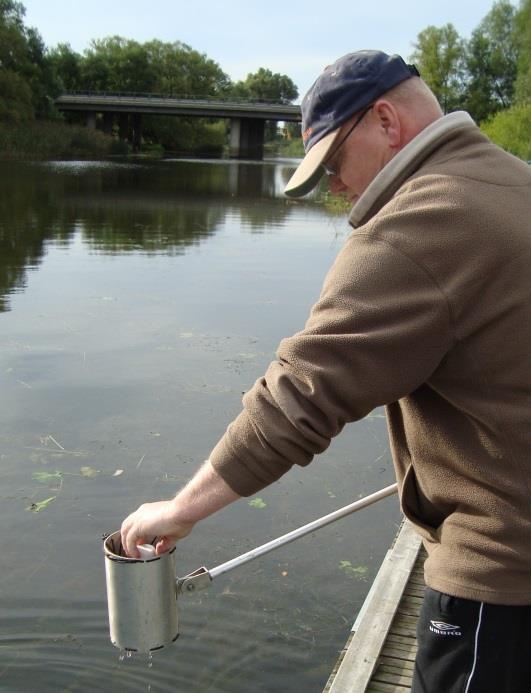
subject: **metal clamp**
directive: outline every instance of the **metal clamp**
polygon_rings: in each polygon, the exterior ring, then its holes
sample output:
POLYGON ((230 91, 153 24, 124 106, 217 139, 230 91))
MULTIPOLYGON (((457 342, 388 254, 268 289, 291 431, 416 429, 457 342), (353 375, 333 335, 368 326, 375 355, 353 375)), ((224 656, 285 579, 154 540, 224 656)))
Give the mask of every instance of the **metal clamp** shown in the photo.
POLYGON ((192 594, 198 591, 209 587, 212 581, 212 577, 209 571, 206 567, 202 567, 181 578, 177 578, 176 583, 176 587, 177 595, 188 594, 192 594))

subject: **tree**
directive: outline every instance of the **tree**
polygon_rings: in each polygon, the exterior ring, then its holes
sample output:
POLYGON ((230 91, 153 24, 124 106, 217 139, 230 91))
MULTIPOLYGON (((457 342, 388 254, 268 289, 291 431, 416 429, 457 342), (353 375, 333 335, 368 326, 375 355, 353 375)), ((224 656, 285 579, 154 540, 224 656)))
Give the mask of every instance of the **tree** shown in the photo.
POLYGON ((515 83, 515 99, 518 104, 527 104, 531 103, 531 0, 521 0, 520 6, 516 14, 514 22, 514 38, 517 48, 518 53, 517 64, 517 75, 515 83))
POLYGON ((114 36, 91 41, 90 46, 87 50, 81 63, 81 83, 85 89, 97 91, 130 92, 151 92, 155 90, 156 74, 154 69, 149 60, 148 53, 142 45, 135 41, 118 36, 114 36))
POLYGON ((5 123, 14 124, 27 122, 33 119, 34 115, 32 100, 32 94, 28 83, 15 72, 0 69, 0 123, 5 123))
POLYGON ((526 161, 531 161, 531 139, 529 135, 531 131, 531 102, 526 104, 519 104, 498 112, 491 118, 481 124, 481 128, 486 135, 496 143, 503 148, 526 161))
POLYGON ((414 45, 415 51, 410 58, 417 66, 423 79, 430 87, 438 99, 445 114, 461 106, 463 91, 463 76, 465 49, 465 43, 459 36, 454 26, 449 23, 441 27, 429 26, 417 35, 417 41, 414 45))
POLYGON ((262 101, 288 104, 295 100, 298 96, 298 91, 292 80, 286 75, 275 73, 268 69, 262 67, 255 73, 249 73, 244 81, 237 82, 233 88, 233 94, 258 101, 262 101))
POLYGON ((156 88, 159 93, 209 97, 224 94, 230 84, 230 80, 217 63, 206 56, 193 49, 189 45, 176 41, 172 43, 166 43, 156 40, 143 44, 150 62, 157 76, 156 88))
POLYGON ((15 28, 21 33, 23 33, 24 27, 23 18, 25 14, 25 9, 21 2, 14 0, 0 0, 0 24, 11 26, 15 28))
POLYGON ((47 62, 45 47, 42 39, 36 29, 24 27, 25 10, 21 3, 10 0, 0 0, 0 81, 2 85, 0 92, 0 120, 14 122, 31 120, 34 116, 41 117, 48 117, 56 115, 51 96, 54 91, 53 75, 47 62))
POLYGON ((35 115, 38 119, 56 119, 60 117, 54 105, 54 98, 61 92, 60 85, 48 56, 46 48, 41 36, 35 28, 27 28, 25 32, 27 44, 27 51, 31 69, 26 75, 31 89, 35 115))
POLYGON ((466 106, 476 120, 481 121, 497 111, 510 106, 513 100, 517 66, 517 48, 514 38, 515 7, 507 0, 501 0, 494 4, 491 10, 473 32, 467 48, 466 65, 468 71, 466 106))
POLYGON ((73 91, 81 89, 81 63, 82 59, 80 55, 74 51, 68 43, 60 43, 55 48, 48 51, 48 60, 55 75, 56 80, 60 87, 61 91, 73 91))
POLYGON ((228 77, 214 61, 182 42, 166 43, 155 40, 143 44, 117 36, 113 36, 99 40, 92 41, 90 47, 85 53, 80 62, 80 82, 83 88, 97 91, 152 92, 197 96, 216 96, 226 90, 230 81, 228 77))
POLYGON ((23 19, 25 11, 21 3, 10 0, 0 0, 0 121, 9 122, 24 122, 32 119, 34 115, 31 90, 27 77, 32 68, 29 62, 26 37, 25 38, 23 19))

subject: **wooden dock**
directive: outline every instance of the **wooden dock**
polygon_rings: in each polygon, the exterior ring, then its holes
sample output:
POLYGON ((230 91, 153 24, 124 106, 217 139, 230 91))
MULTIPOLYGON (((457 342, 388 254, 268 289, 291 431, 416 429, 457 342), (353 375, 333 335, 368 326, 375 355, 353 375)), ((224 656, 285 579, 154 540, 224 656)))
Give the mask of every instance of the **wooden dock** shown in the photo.
POLYGON ((409 522, 404 521, 393 545, 387 553, 351 631, 349 638, 322 693, 410 693, 416 647, 416 627, 424 590, 423 565, 425 554, 421 541, 409 522))

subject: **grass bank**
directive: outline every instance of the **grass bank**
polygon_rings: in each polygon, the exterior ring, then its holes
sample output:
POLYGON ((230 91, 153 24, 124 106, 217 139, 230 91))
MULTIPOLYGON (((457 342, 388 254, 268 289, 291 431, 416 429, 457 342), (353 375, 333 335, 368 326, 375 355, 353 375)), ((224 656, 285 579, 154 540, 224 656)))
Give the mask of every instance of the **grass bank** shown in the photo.
POLYGON ((287 157, 302 158, 304 155, 304 149, 301 138, 291 140, 283 139, 278 139, 265 143, 264 149, 267 153, 287 157))
POLYGON ((0 159, 6 160, 37 159, 102 157, 112 155, 123 155, 128 153, 127 145, 99 131, 84 127, 55 122, 44 122, 36 121, 15 126, 11 125, 0 124, 0 159))

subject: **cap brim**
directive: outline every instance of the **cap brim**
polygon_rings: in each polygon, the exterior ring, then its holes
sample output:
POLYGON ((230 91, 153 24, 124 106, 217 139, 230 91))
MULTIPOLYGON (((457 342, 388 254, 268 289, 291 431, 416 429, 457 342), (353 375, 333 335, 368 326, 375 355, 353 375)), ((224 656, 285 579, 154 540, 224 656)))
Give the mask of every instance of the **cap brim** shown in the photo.
POLYGON ((341 128, 338 129, 326 135, 312 147, 301 162, 285 187, 284 192, 287 196, 296 197, 302 196, 310 192, 317 184, 325 172, 321 165, 325 160, 337 137, 341 128))

